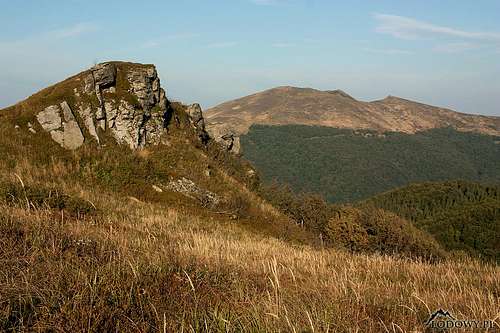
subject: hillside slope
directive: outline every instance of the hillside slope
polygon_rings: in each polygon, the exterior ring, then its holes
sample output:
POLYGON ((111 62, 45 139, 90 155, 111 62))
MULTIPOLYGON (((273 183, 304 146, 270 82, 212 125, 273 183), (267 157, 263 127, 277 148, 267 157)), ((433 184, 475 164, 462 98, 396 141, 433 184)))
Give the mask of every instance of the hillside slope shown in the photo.
POLYGON ((406 219, 412 221, 415 226, 434 235, 443 247, 449 250, 460 250, 500 262, 500 186, 485 186, 478 184, 459 181, 452 182, 412 184, 406 187, 380 194, 365 201, 360 205, 372 205, 393 212, 406 219))
POLYGON ((381 134, 376 132, 295 125, 275 126, 253 125, 248 133, 241 138, 245 156, 261 173, 263 180, 268 183, 274 180, 289 184, 297 192, 313 192, 320 193, 331 202, 351 202, 369 197, 375 194, 415 182, 461 179, 489 183, 500 183, 500 138, 474 133, 457 131, 451 128, 435 129, 414 134, 394 133, 381 134))
POLYGON ((285 87, 278 87, 224 103, 206 111, 205 116, 208 121, 208 129, 216 139, 225 142, 233 134, 235 150, 238 150, 237 136, 247 133, 252 124, 281 125, 293 124, 323 126, 353 129, 368 129, 380 132, 390 131, 395 132, 410 133, 443 127, 451 127, 460 131, 472 131, 492 135, 500 135, 500 118, 459 113, 448 109, 431 106, 400 98, 390 96, 382 100, 371 102, 365 102, 359 101, 339 90, 333 91, 323 91, 307 88, 285 87))
POLYGON ((41 91, 13 106, 0 111, 0 157, 0 195, 7 199, 25 191, 12 186, 17 176, 29 184, 36 202, 44 203, 43 196, 55 189, 71 184, 75 187, 123 197, 123 201, 159 202, 222 220, 238 219, 251 228, 280 237, 286 227, 297 231, 298 238, 309 238, 290 221, 267 205, 252 191, 259 183, 257 175, 248 163, 222 150, 206 133, 200 107, 196 104, 188 106, 169 102, 161 86, 154 66, 120 62, 110 62, 98 65, 41 91))

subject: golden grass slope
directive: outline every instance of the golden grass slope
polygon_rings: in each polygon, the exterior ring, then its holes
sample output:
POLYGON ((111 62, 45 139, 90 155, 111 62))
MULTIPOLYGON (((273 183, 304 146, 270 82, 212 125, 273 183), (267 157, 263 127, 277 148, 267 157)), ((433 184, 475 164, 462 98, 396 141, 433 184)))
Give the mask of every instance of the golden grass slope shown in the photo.
POLYGON ((223 103, 206 111, 205 116, 208 121, 208 127, 217 132, 216 128, 224 126, 232 128, 238 134, 245 134, 252 124, 283 125, 289 124, 312 125, 354 129, 370 129, 382 132, 389 131, 408 133, 413 133, 434 128, 452 127, 460 131, 472 131, 492 135, 500 135, 500 118, 459 113, 448 109, 436 107, 396 97, 390 96, 382 100, 371 102, 358 101, 340 90, 330 91, 321 91, 309 88, 279 87, 223 103))
POLYGON ((447 309, 458 318, 494 319, 498 323, 500 303, 500 268, 467 259, 432 264, 378 255, 355 255, 339 251, 292 244, 282 240, 252 233, 236 223, 198 217, 176 208, 166 208, 158 204, 125 202, 119 197, 104 195, 72 186, 63 188, 73 195, 93 203, 99 210, 99 215, 76 218, 66 217, 63 213, 47 209, 27 209, 24 205, 0 205, 0 329, 8 331, 55 331, 218 332, 409 332, 424 331, 423 321, 437 308, 447 309))

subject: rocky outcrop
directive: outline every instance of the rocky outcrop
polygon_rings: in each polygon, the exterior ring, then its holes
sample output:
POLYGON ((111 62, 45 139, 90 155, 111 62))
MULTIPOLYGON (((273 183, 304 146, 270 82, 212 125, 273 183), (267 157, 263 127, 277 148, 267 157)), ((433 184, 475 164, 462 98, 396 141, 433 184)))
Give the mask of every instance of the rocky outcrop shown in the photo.
POLYGON ((186 196, 199 201, 202 205, 207 206, 213 206, 219 203, 221 201, 216 194, 209 191, 201 188, 189 179, 183 177, 172 181, 167 185, 166 189, 171 191, 180 193, 186 196))
POLYGON ((127 145, 132 149, 138 149, 150 144, 157 144, 161 142, 161 138, 164 133, 166 115, 169 110, 169 103, 154 66, 138 64, 110 62, 96 65, 75 79, 81 83, 72 90, 74 96, 68 97, 67 101, 75 101, 73 107, 77 111, 81 125, 75 118, 68 103, 64 100, 61 104, 51 105, 38 113, 37 118, 44 130, 50 133, 53 139, 64 147, 70 149, 75 149, 82 145, 84 140, 82 129, 85 128, 90 137, 100 144, 103 132, 108 132, 115 138, 118 143, 127 145))
POLYGON ((64 148, 74 150, 81 146, 84 142, 84 137, 81 130, 71 109, 66 101, 64 101, 59 105, 53 105, 46 108, 37 115, 37 120, 45 131, 49 132, 53 140, 59 144, 64 148))
POLYGON ((240 153, 240 140, 239 136, 234 129, 232 129, 230 125, 222 123, 214 122, 209 122, 207 127, 207 131, 212 138, 217 142, 218 142, 223 149, 235 153, 240 153))
POLYGON ((80 117, 83 121, 85 126, 89 132, 89 134, 98 142, 96 143, 100 143, 100 141, 94 121, 92 114, 92 110, 90 106, 86 106, 85 109, 81 104, 78 109, 78 112, 80 117))
POLYGON ((210 137, 206 130, 205 125, 205 121, 203 117, 203 113, 201 107, 198 103, 188 105, 186 111, 195 130, 199 138, 203 142, 207 142, 210 137))
POLYGON ((211 139, 205 128, 205 122, 200 104, 195 104, 180 107, 178 112, 186 112, 188 117, 178 117, 167 98, 165 90, 161 87, 160 80, 154 65, 147 65, 118 62, 110 62, 97 65, 84 72, 58 84, 50 89, 51 93, 56 87, 58 91, 64 91, 64 100, 58 100, 57 104, 49 105, 43 110, 38 111, 37 116, 38 121, 44 130, 50 133, 53 139, 64 147, 70 149, 75 149, 81 146, 85 140, 99 144, 104 144, 104 138, 114 138, 117 143, 129 146, 132 149, 139 149, 149 145, 155 145, 168 142, 167 125, 173 118, 175 126, 192 131, 204 145, 211 139), (75 110, 76 118, 73 113, 71 109, 75 110))

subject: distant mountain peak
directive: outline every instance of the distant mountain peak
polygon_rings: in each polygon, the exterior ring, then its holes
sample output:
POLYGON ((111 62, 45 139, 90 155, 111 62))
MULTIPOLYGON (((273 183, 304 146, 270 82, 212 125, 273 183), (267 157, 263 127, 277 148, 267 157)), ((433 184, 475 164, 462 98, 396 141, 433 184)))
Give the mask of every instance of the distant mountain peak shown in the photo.
POLYGON ((325 91, 331 94, 343 97, 348 98, 352 100, 357 100, 342 90, 338 89, 335 90, 329 91, 325 91))
POLYGON ((390 95, 383 99, 371 102, 358 101, 347 93, 341 90, 322 91, 310 88, 302 88, 290 86, 281 86, 227 102, 205 111, 208 130, 217 141, 229 132, 237 142, 237 136, 246 133, 252 124, 284 125, 293 124, 355 129, 367 129, 382 132, 399 132, 412 134, 417 132, 435 128, 452 127, 460 131, 470 131, 493 135, 500 135, 500 118, 474 115, 460 113, 447 109, 433 106, 390 95))

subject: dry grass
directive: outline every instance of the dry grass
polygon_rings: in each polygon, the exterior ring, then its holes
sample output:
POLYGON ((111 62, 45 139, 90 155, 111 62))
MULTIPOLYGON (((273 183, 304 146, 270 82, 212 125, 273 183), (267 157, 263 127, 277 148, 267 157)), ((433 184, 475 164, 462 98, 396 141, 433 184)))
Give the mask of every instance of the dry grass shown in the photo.
POLYGON ((152 151, 137 157, 119 149, 64 152, 45 138, 3 123, 0 127, 5 134, 0 145, 0 176, 0 183, 19 184, 33 189, 45 187, 55 188, 78 203, 90 203, 98 209, 94 214, 75 215, 51 206, 24 204, 29 194, 19 190, 19 200, 0 199, 0 331, 43 332, 378 332, 421 331, 429 312, 439 308, 447 309, 460 318, 498 319, 500 304, 500 268, 467 259, 434 264, 379 255, 360 255, 301 244, 314 243, 300 240, 307 237, 298 228, 279 220, 280 214, 230 179, 239 179, 211 160, 214 173, 223 177, 205 177, 203 173, 207 165, 195 157, 191 147, 175 141, 175 130, 170 131, 172 148, 161 151, 152 151), (224 215, 205 210, 184 198, 159 194, 151 189, 151 184, 187 174, 201 185, 218 193, 239 194, 250 201, 255 214, 233 220, 224 215), (97 176, 104 171, 110 171, 110 184, 97 176))
POLYGON ((156 204, 136 203, 64 185, 64 189, 96 204, 102 214, 92 219, 65 218, 63 213, 49 210, 28 210, 24 208, 2 205, 0 219, 0 328, 7 331, 162 331, 343 332, 407 332, 424 330, 423 322, 431 311, 443 307, 460 318, 498 319, 500 304, 500 268, 467 259, 434 264, 378 255, 357 255, 326 249, 316 249, 250 233, 236 222, 221 222, 214 219, 192 216, 189 212, 156 204))

